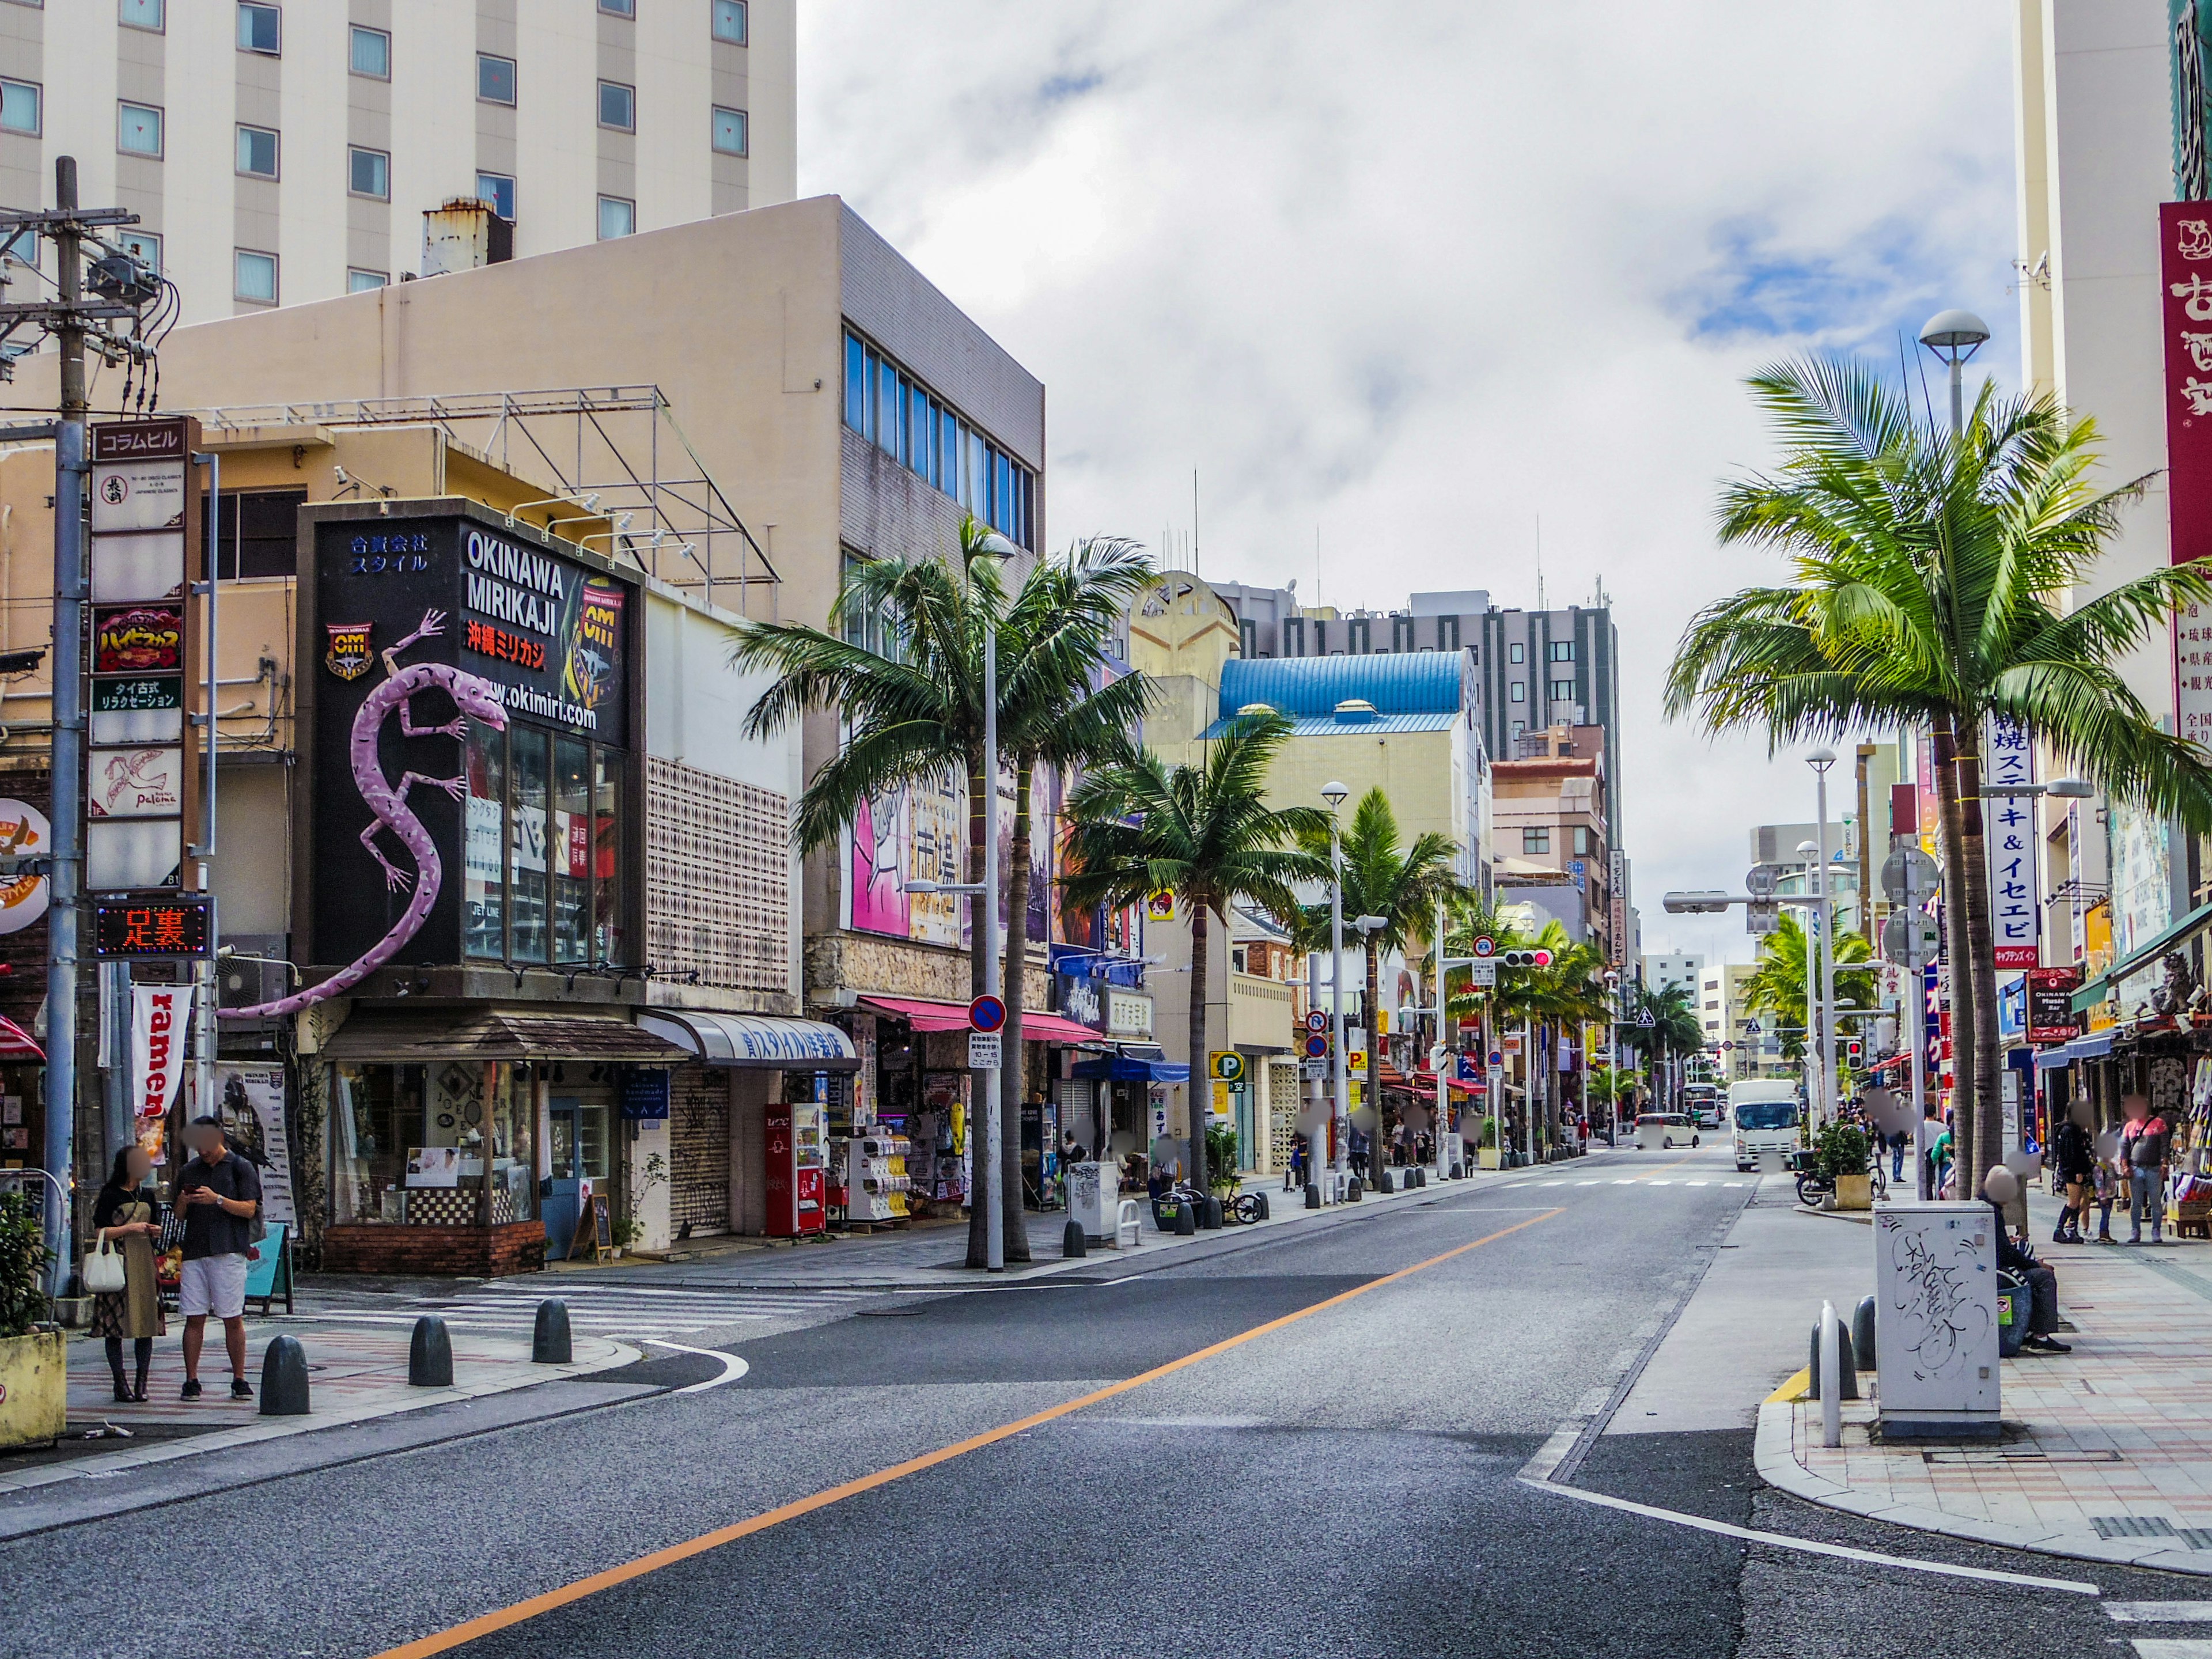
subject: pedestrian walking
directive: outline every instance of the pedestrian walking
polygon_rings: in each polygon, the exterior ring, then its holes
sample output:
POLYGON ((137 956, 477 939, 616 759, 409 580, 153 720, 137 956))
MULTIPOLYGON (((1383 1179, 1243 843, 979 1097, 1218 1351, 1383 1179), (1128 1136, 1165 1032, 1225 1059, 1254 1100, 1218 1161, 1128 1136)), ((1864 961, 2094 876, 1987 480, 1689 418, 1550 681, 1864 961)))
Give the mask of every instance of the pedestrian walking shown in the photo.
POLYGON ((2129 1185, 2130 1202, 2131 1244, 2140 1244, 2142 1223, 2148 1212, 2154 1244, 2162 1243, 2164 1200, 2171 1129, 2162 1116, 2154 1113, 2146 1097, 2131 1093, 2123 1099, 2124 1126, 2121 1132, 2120 1158, 2129 1185))
POLYGON ((1936 1146, 1944 1132, 1937 1103, 1931 1099, 1925 1104, 1923 1119, 1917 1127, 1915 1138, 1917 1180, 1922 1200, 1934 1200, 1940 1193, 1940 1182, 1937 1178, 1936 1146))
POLYGON ((147 1184, 155 1167, 149 1154, 134 1143, 118 1153, 110 1178, 95 1198, 92 1223, 97 1240, 120 1252, 125 1275, 123 1290, 94 1294, 90 1332, 103 1340, 117 1402, 144 1401, 154 1339, 167 1334, 158 1288, 153 1243, 161 1231, 156 1198, 147 1184), (126 1339, 132 1342, 136 1382, 126 1383, 122 1346, 126 1339))
POLYGON ((179 1177, 177 1206, 185 1220, 179 1309, 185 1319, 182 1346, 185 1377, 181 1397, 194 1400, 203 1392, 197 1373, 209 1316, 222 1321, 233 1375, 230 1394, 234 1400, 252 1400, 253 1392, 246 1376, 245 1285, 262 1196, 258 1174, 247 1161, 228 1150, 219 1120, 204 1115, 190 1125, 185 1138, 197 1154, 179 1177))
POLYGON ((1902 1164, 1909 1140, 1908 1133, 1900 1129, 1887 1137, 1892 1163, 1892 1183, 1902 1184, 1902 1164))
POLYGON ((1310 1146, 1308 1137, 1301 1133, 1294 1133, 1291 1141, 1288 1164, 1285 1173, 1284 1190, 1288 1192, 1307 1185, 1305 1174, 1310 1146))
POLYGON ((2052 1241, 2058 1243, 2077 1243, 2084 1242, 2079 1227, 2094 1190, 2094 1149, 2087 1127, 2088 1109, 2085 1103, 2076 1103, 2057 1133, 2054 1147, 2054 1170, 2064 1192, 2064 1205, 2052 1241))

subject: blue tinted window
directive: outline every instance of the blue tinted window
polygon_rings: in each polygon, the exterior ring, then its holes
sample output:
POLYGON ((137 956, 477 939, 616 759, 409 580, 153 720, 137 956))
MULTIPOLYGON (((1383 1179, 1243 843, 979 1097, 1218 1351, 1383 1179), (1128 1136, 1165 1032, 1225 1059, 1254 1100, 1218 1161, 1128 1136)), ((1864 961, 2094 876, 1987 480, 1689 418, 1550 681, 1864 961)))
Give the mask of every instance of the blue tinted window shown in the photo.
POLYGON ((926 389, 915 385, 911 388, 908 402, 908 421, 909 465, 926 479, 931 476, 933 442, 935 427, 926 389))
POLYGON ((845 422, 853 429, 865 437, 866 432, 867 398, 866 352, 860 340, 848 334, 845 338, 845 422))
POLYGON ((957 417, 948 411, 940 410, 939 415, 938 476, 933 481, 945 493, 957 498, 958 492, 959 454, 959 428, 957 417))
POLYGON ((515 180, 511 177, 480 172, 477 176, 477 192, 479 198, 489 204, 498 216, 511 222, 516 218, 515 180))
POLYGON ((995 457, 993 525, 1003 532, 1011 532, 1014 528, 1012 463, 1006 456, 1000 454, 995 457))
POLYGON ((900 379, 892 365, 887 362, 883 364, 878 384, 877 441, 883 448, 895 457, 901 453, 900 432, 902 397, 900 379))
POLYGON ((963 489, 960 499, 963 507, 979 518, 988 518, 988 479, 986 446, 979 434, 965 429, 963 489))

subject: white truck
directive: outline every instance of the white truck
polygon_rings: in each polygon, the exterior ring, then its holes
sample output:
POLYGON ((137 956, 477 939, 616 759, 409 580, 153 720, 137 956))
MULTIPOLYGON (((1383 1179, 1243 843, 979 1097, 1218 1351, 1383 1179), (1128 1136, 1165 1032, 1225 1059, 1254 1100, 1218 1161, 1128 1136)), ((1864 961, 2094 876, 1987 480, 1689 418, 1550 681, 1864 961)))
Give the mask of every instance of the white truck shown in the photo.
POLYGON ((1735 1163, 1739 1172, 1757 1168, 1763 1152, 1778 1152, 1785 1163, 1801 1147, 1802 1114, 1796 1083, 1786 1080, 1746 1080, 1729 1085, 1729 1107, 1735 1163))

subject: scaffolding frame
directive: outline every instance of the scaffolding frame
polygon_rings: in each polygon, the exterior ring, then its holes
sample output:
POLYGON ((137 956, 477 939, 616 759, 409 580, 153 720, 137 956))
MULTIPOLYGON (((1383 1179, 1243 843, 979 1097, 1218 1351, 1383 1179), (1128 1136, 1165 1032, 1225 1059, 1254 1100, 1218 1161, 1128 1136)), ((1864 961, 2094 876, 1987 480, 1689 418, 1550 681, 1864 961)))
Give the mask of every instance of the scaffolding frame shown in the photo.
POLYGON ((435 426, 459 448, 564 501, 597 495, 595 514, 618 526, 609 537, 611 557, 627 557, 661 584, 696 593, 713 609, 732 584, 738 588, 736 615, 750 618, 753 586, 764 586, 764 620, 777 620, 781 577, 768 553, 738 515, 678 424, 672 405, 656 384, 229 405, 193 410, 207 435, 267 427, 435 426))

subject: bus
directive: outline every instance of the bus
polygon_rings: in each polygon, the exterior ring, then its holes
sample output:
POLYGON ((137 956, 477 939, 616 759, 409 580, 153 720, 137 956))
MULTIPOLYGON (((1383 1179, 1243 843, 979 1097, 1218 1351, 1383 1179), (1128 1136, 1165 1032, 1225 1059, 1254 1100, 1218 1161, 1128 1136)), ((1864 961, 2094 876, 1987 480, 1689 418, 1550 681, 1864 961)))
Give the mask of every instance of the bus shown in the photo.
POLYGON ((1680 1092, 1679 1108, 1699 1130, 1723 1127, 1723 1103, 1719 1086, 1710 1083, 1691 1083, 1684 1085, 1680 1092))

